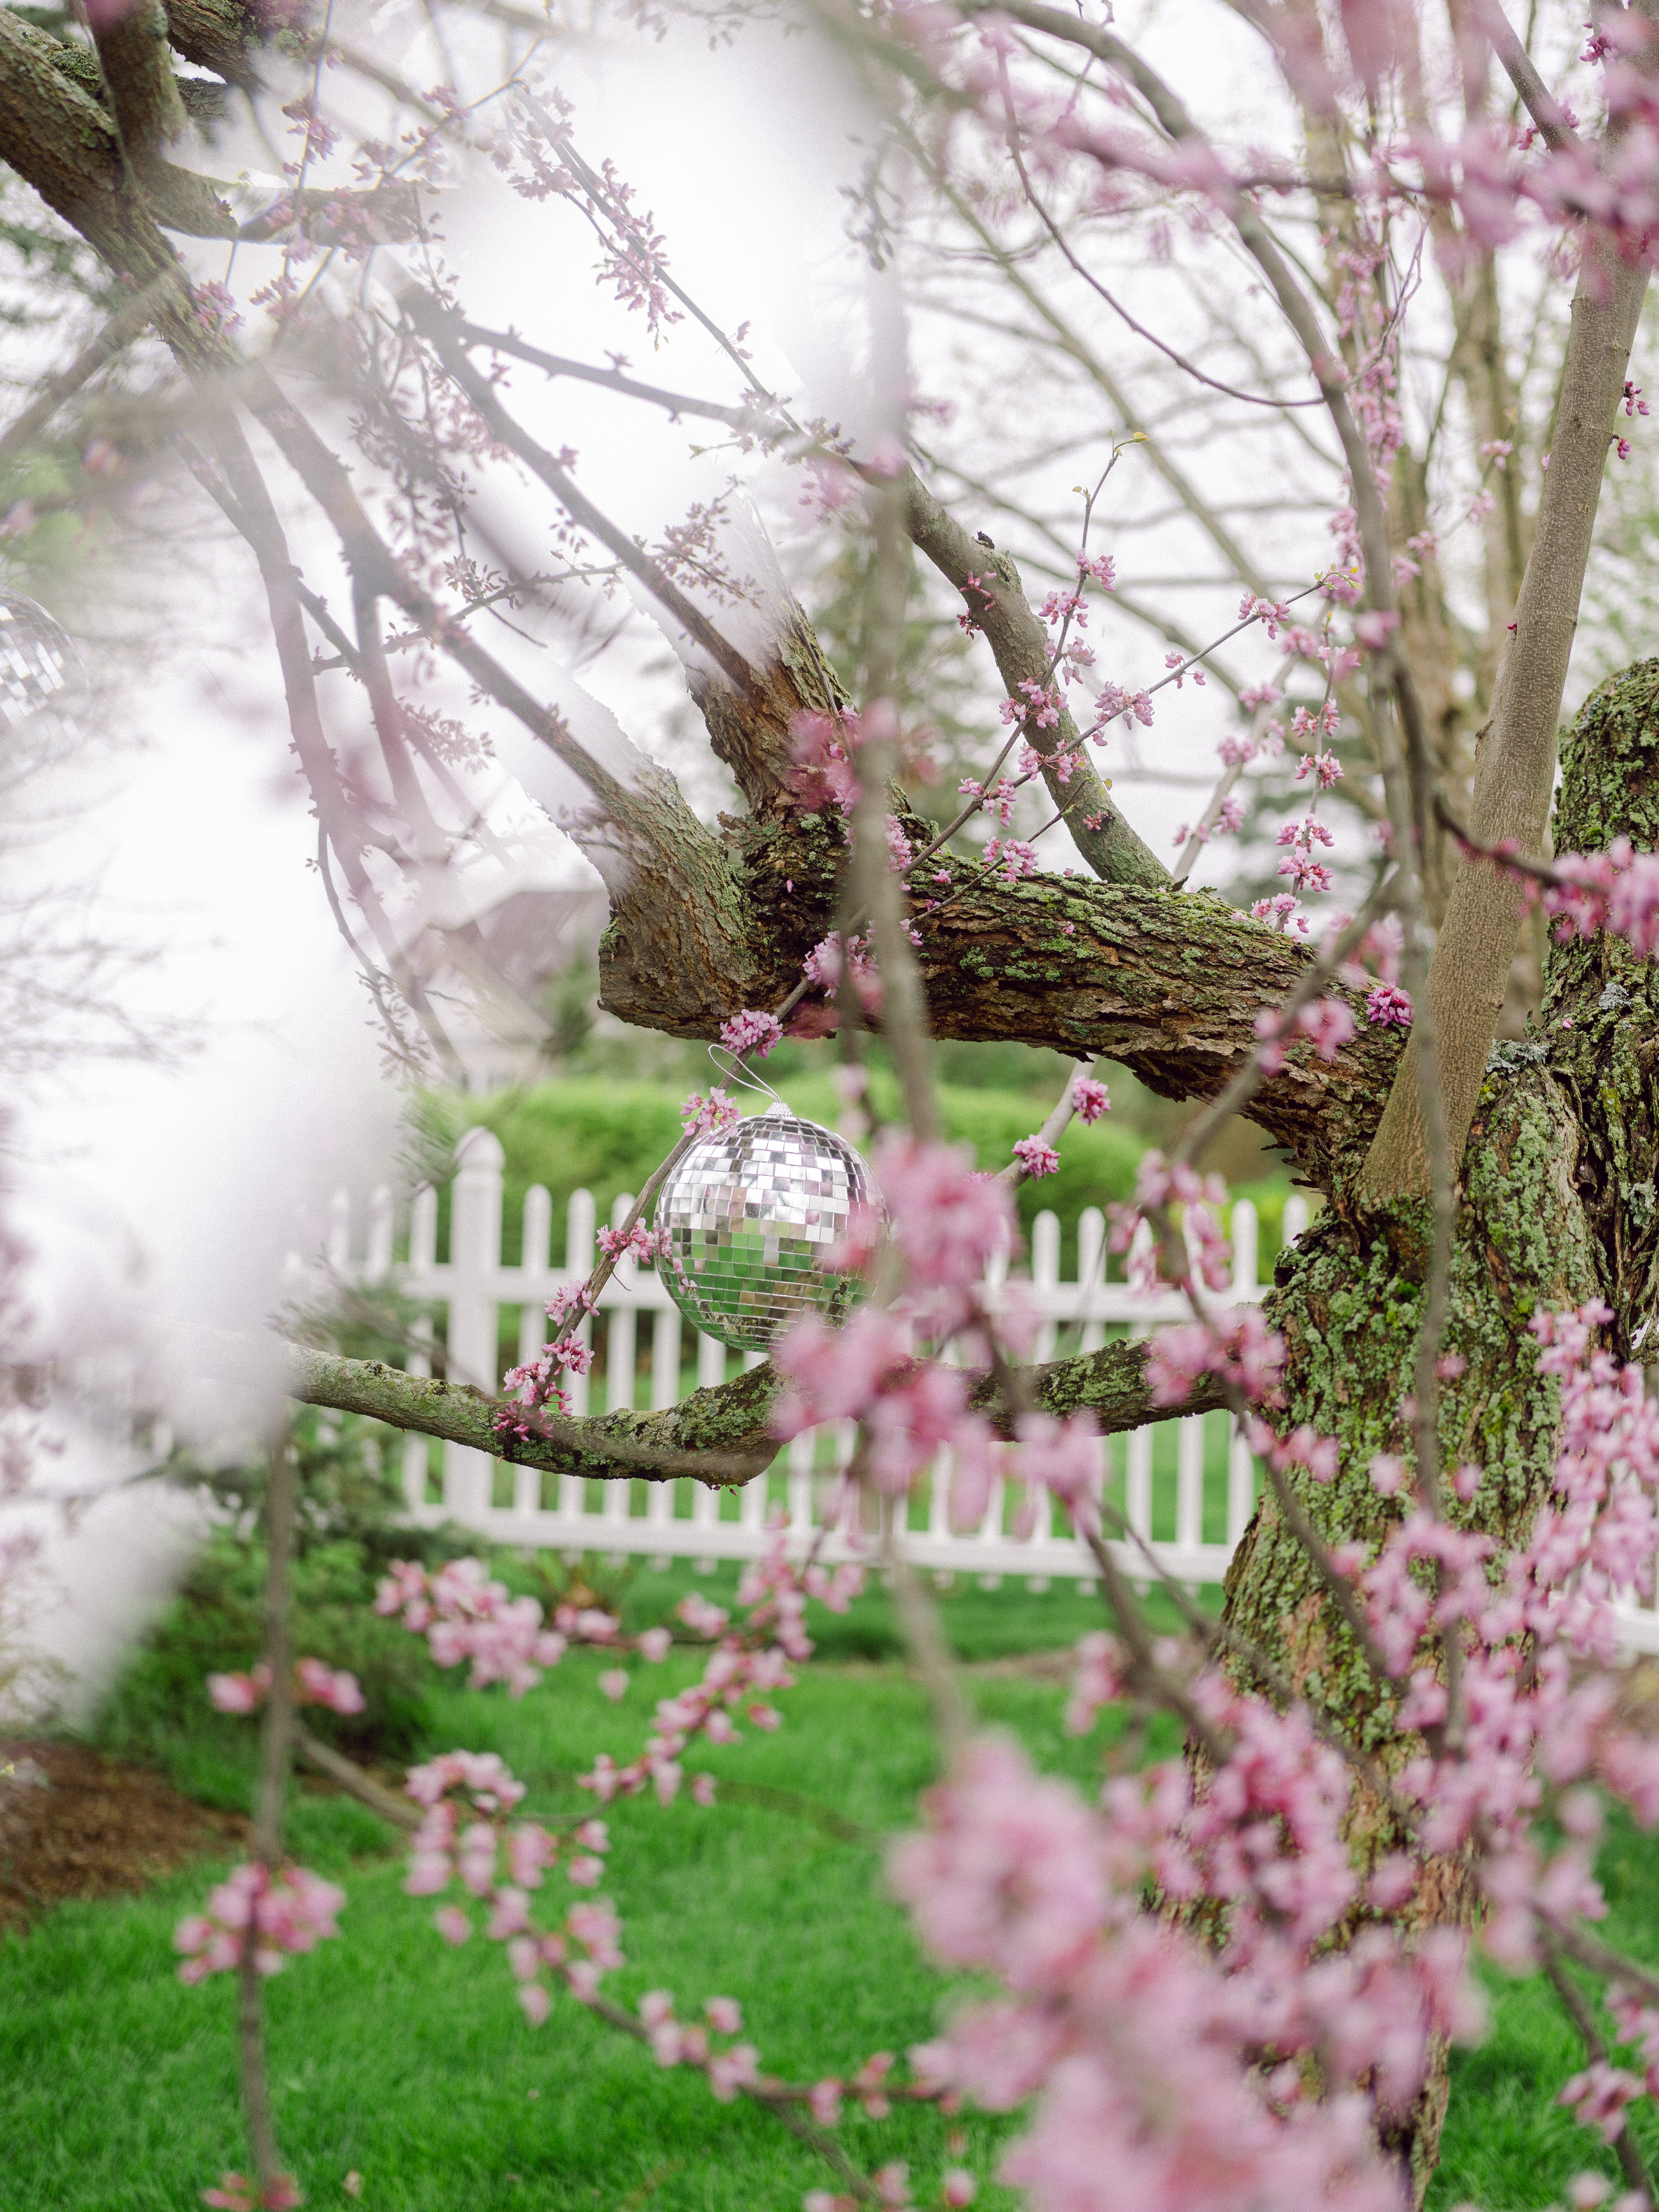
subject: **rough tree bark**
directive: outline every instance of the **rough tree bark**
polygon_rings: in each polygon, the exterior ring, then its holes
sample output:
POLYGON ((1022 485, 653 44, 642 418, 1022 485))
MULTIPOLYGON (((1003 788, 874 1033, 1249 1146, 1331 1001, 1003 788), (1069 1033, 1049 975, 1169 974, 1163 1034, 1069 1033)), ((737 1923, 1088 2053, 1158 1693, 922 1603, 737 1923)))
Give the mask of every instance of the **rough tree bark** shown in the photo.
MULTIPOLYGON (((1508 1549, 1523 1540, 1548 1491, 1559 1426, 1558 1385, 1537 1372, 1531 1316, 1601 1296, 1614 1310, 1613 1349, 1627 1358, 1643 1340, 1659 1283, 1659 973, 1617 940, 1603 937, 1549 948, 1543 1007, 1530 1039, 1492 1052, 1462 1166, 1447 1348, 1468 1365, 1443 1392, 1438 1427, 1443 1465, 1479 1462, 1486 1476, 1472 1503, 1447 1498, 1448 1513, 1508 1549)), ((1402 1200, 1376 1213, 1358 1207, 1348 1142, 1350 1123, 1327 1187, 1334 1202, 1307 1237, 1279 1261, 1269 1309, 1287 1344, 1285 1425, 1307 1421, 1340 1441, 1340 1471, 1328 1487, 1299 1476, 1297 1494, 1328 1540, 1378 1539, 1405 1508, 1373 1490, 1367 1470, 1376 1453, 1412 1454, 1401 1402, 1411 1379, 1430 1232, 1427 1201, 1402 1200)), ((1396 1694, 1375 1681, 1268 1493, 1249 1530, 1228 1577, 1226 1618, 1273 1655, 1302 1693, 1391 1772, 1421 1747, 1395 1727, 1396 1694)), ((1659 846, 1659 661, 1644 661, 1610 681, 1584 707, 1567 745, 1554 830, 1559 848, 1595 851, 1622 832, 1646 850, 1659 846)), ((1421 2193, 1434 2165, 1447 2093, 1443 2065, 1396 2136, 1421 2193)), ((1470 1920, 1477 1906, 1464 1869, 1444 1864, 1409 1908, 1417 1923, 1470 1920)), ((1352 1841, 1362 1861, 1391 1848, 1388 1815, 1373 1802, 1358 1810, 1352 1841)))

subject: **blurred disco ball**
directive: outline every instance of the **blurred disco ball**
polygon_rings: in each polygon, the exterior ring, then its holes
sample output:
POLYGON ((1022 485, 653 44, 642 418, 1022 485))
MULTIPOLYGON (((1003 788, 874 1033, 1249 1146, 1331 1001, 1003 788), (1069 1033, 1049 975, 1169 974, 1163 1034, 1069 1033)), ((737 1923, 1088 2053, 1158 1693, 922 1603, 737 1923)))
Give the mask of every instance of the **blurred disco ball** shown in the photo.
POLYGON ((32 718, 47 710, 54 720, 72 696, 84 687, 84 677, 76 649, 64 629, 35 601, 0 588, 0 716, 9 731, 17 731, 32 718))
POLYGON ((863 1295, 862 1283, 830 1269, 827 1256, 847 1230, 853 1210, 876 1203, 869 1170, 851 1146, 830 1129, 774 1108, 693 1146, 668 1177, 657 1197, 655 1224, 668 1233, 668 1248, 659 1266, 670 1294, 691 1325, 740 1351, 765 1350, 799 1314, 814 1310, 838 1322, 863 1295))

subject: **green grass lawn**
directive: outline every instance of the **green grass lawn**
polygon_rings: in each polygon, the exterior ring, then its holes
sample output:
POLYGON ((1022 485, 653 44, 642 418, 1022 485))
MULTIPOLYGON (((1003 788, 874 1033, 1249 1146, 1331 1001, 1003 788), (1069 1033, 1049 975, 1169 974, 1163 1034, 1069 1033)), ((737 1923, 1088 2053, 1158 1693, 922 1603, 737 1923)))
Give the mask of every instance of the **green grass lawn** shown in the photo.
MULTIPOLYGON (((430 1928, 433 1901, 407 1899, 386 1830, 347 1800, 302 1793, 291 1820, 295 1853, 348 1887, 340 1939, 290 1963, 269 1987, 273 2077, 283 2151, 313 2207, 345 2206, 344 2176, 362 2173, 363 2205, 447 2212, 529 2206, 573 2212, 790 2212, 827 2178, 811 2154, 763 2112, 715 2102, 697 2077, 659 2072, 647 2055, 564 2001, 539 2031, 523 2022, 500 1947, 478 1940, 452 1952, 430 1928)), ((880 1837, 905 1823, 934 1760, 922 1695, 896 1662, 889 1601, 877 1589, 840 1621, 818 1617, 823 1656, 783 1699, 785 1727, 694 1759, 740 1788, 711 1809, 635 1802, 613 1808, 609 1894, 623 1914, 628 1966, 608 1983, 623 1998, 667 1987, 688 2014, 711 1994, 738 1996, 765 2067, 796 2078, 849 2069, 878 2048, 900 2051, 933 2031, 954 1992, 919 1956, 904 1917, 882 1894, 880 1837), (815 1815, 824 1807, 869 1832, 852 1840, 815 1815)), ((133 1901, 62 1907, 0 1948, 0 2198, 7 2212, 183 2212, 224 2167, 245 2165, 228 1978, 188 1990, 173 1976, 172 1926, 206 1889, 206 1868, 133 1901)), ((1456 2055, 1445 2161, 1430 2201, 1437 2212, 1471 2199, 1496 2212, 1557 2203, 1571 2172, 1612 2163, 1549 2100, 1581 2060, 1540 1986, 1494 1981, 1492 2033, 1478 2050, 1456 2055)), ((653 1698, 693 1675, 697 1655, 678 1650, 613 1709, 597 1692, 598 1658, 578 1653, 522 1702, 443 1686, 434 1696, 434 1746, 497 1749, 531 1785, 531 1808, 556 1816, 583 1800, 568 1780, 602 1747, 626 1756, 641 1740, 653 1698)), ((981 1661, 1067 1640, 1098 1621, 1097 1600, 958 1588, 944 1603, 945 1623, 963 1656, 981 1661)), ((988 2171, 1009 2121, 922 2112, 843 2124, 847 2148, 862 2164, 907 2158, 925 2203, 947 2161, 988 2171)), ((1061 1685, 1023 1675, 981 1671, 968 1680, 982 1721, 1017 1733, 1039 1765, 1090 1786, 1100 1747, 1063 1735, 1061 1685)), ((1655 1958, 1659 1856, 1648 1841, 1620 1830, 1606 1854, 1614 1939, 1655 1958)), ((202 1752, 183 1725, 165 1761, 215 1797, 246 1788, 246 1747, 223 1735, 202 1752)), ((627 1611, 648 1620, 692 1577, 643 1574, 628 1588, 627 1611)), ((695 1583, 720 1596, 732 1583, 725 1572, 695 1583)))

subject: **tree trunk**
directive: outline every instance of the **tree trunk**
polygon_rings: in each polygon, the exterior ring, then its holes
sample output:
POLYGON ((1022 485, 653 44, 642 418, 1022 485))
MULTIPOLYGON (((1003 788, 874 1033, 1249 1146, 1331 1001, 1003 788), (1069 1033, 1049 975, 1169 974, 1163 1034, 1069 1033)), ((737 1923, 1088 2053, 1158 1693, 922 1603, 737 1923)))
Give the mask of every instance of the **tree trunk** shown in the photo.
MULTIPOLYGON (((1613 938, 1550 946, 1543 1008, 1528 1041, 1493 1050, 1462 1164, 1445 1350, 1468 1361, 1465 1373, 1443 1388, 1438 1428, 1443 1466, 1477 1462, 1486 1476, 1473 1501, 1445 1503, 1455 1523, 1491 1534, 1502 1554, 1524 1540, 1549 1490, 1559 1427, 1558 1384, 1537 1372, 1532 1315, 1602 1297, 1613 1310, 1613 1349, 1629 1357, 1653 1308, 1659 1245, 1654 1180, 1659 1156, 1659 970, 1613 938)), ((1297 1492, 1325 1538, 1376 1544, 1410 1507, 1409 1492, 1382 1498, 1368 1477, 1376 1454, 1413 1457, 1401 1401, 1410 1388, 1430 1240, 1428 1203, 1401 1200, 1368 1216, 1353 1201, 1356 1162, 1346 1146, 1333 1162, 1331 1209, 1279 1264, 1270 1309, 1287 1349, 1284 1429, 1305 1422, 1340 1441, 1340 1470, 1328 1486, 1292 1469, 1297 1492)), ((1421 1740, 1396 1729, 1399 1686, 1376 1682, 1267 1493, 1227 1577, 1226 1619, 1273 1656, 1300 1692, 1390 1773, 1421 1752, 1421 1740)), ((1611 680, 1585 706, 1569 742, 1555 829, 1559 849, 1595 850, 1622 833, 1644 849, 1659 846, 1659 661, 1644 662, 1611 680)), ((1395 2136, 1420 2202, 1436 2160, 1447 2092, 1444 2058, 1395 2136)), ((1480 1906, 1466 1868, 1436 1864, 1407 1912, 1407 1925, 1474 1922, 1480 1906)), ((1362 1869, 1395 1846, 1388 1814, 1376 1802, 1357 1804, 1351 1834, 1362 1869)))

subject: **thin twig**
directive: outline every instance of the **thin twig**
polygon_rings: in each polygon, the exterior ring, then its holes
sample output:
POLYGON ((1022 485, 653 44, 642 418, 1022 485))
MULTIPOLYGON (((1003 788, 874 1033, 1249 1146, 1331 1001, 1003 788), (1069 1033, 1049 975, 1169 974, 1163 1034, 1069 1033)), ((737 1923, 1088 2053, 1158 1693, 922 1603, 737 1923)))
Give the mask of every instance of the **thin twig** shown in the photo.
MULTIPOLYGON (((290 1440, 285 1428, 277 1431, 268 1451, 265 1510, 267 1571, 264 1604, 265 1660, 271 1674, 261 1724, 259 1780, 255 1811, 253 1856, 268 1885, 278 1880, 283 1860, 283 1820, 293 1746, 292 1555, 295 1513, 295 1476, 290 1440)), ((243 1935, 238 1979, 238 2021, 241 2079, 250 2148, 262 2201, 270 2202, 283 2176, 272 2113, 265 2044, 262 1981, 257 1960, 260 1934, 257 1913, 251 1911, 243 1935)))
POLYGON ((295 1720, 293 1725, 294 1748, 299 1757, 389 1824, 412 1831, 422 1826, 422 1815, 412 1802, 386 1789, 358 1765, 313 1734, 304 1724, 295 1720))
MULTIPOLYGON (((1082 1072, 1080 1068, 1068 1077, 1060 1097, 1037 1133, 1038 1141, 1052 1149, 1057 1146, 1060 1139, 1077 1112, 1075 1086, 1082 1072)), ((1021 1159, 1016 1158, 997 1172, 996 1180, 1016 1188, 1029 1177, 1032 1171, 1021 1159)))
POLYGON ((544 352, 510 331, 492 331, 464 320, 458 327, 461 343, 507 354, 543 369, 550 378, 566 377, 593 384, 622 395, 665 408, 673 416, 690 416, 715 420, 738 428, 751 428, 756 421, 756 407, 741 408, 702 400, 635 380, 617 368, 607 370, 544 352))

